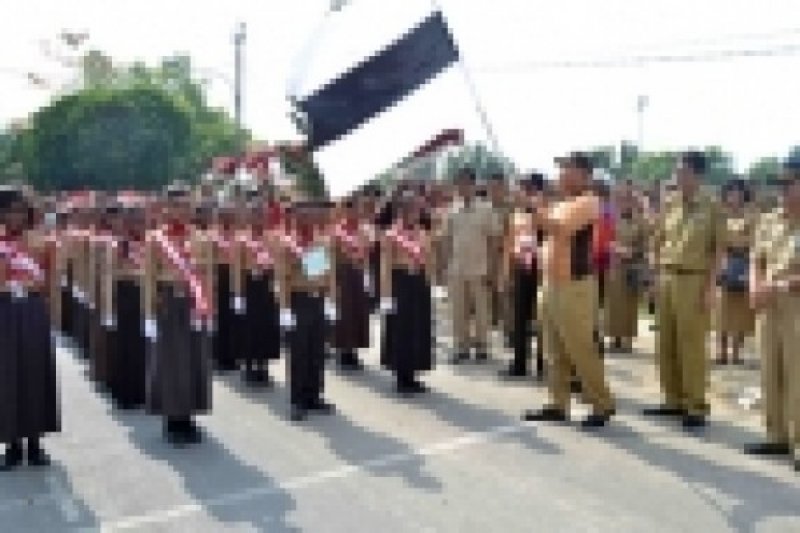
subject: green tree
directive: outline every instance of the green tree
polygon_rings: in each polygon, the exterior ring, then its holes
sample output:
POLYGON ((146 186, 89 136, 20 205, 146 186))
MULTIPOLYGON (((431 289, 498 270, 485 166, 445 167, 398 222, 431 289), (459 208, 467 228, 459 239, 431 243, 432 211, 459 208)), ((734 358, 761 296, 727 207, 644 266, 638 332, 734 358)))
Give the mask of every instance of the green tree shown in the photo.
POLYGON ((750 179, 756 182, 765 182, 777 178, 780 174, 782 165, 779 157, 764 157, 752 164, 748 171, 748 175, 750 179))

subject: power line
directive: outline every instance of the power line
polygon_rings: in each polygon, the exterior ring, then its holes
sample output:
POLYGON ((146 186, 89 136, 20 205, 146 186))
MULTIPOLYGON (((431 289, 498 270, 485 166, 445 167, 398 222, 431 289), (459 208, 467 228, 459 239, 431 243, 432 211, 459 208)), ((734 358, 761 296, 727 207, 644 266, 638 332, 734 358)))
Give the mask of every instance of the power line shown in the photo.
POLYGON ((754 49, 738 49, 718 50, 680 54, 657 54, 637 55, 606 59, 523 62, 517 64, 499 65, 488 65, 474 70, 483 73, 497 73, 526 71, 544 69, 569 69, 622 68, 639 67, 656 64, 691 63, 725 61, 746 58, 759 58, 789 56, 800 53, 800 43, 793 43, 768 48, 754 49))

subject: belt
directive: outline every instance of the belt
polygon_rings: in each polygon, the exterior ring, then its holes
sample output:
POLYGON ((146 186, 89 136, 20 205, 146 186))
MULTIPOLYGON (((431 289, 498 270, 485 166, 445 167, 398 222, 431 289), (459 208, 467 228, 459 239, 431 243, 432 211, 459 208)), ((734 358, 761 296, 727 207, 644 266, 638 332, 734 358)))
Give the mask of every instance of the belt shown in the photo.
POLYGON ((688 269, 676 267, 668 266, 664 268, 668 273, 678 275, 701 275, 705 274, 705 271, 697 269, 688 269))

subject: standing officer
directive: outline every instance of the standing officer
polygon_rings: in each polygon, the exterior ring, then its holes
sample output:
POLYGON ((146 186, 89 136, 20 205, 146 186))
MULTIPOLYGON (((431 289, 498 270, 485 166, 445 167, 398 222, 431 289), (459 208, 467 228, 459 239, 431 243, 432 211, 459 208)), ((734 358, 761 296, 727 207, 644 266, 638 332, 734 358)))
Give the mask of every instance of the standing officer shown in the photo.
POLYGON ((445 255, 448 262, 449 296, 452 307, 455 346, 454 365, 469 360, 471 347, 475 348, 477 361, 488 360, 488 348, 490 271, 489 253, 491 241, 500 233, 491 210, 477 202, 475 196, 475 172, 471 169, 461 169, 456 178, 460 203, 455 205, 447 220, 444 231, 445 255))
MULTIPOLYGON (((488 201, 497 231, 490 237, 489 252, 490 270, 489 274, 490 322, 493 327, 506 326, 508 321, 513 321, 513 314, 510 308, 511 295, 506 295, 499 283, 503 262, 503 255, 506 235, 508 234, 512 215, 514 211, 514 207, 509 197, 507 185, 504 175, 497 171, 489 176, 488 191, 488 201)), ((511 327, 505 327, 507 331, 511 327)))
POLYGON ((796 326, 800 321, 800 158, 788 161, 785 165, 786 181, 782 207, 764 215, 758 227, 750 271, 750 288, 751 300, 758 313, 758 335, 763 363, 764 411, 768 441, 747 446, 746 453, 764 455, 794 455, 794 469, 800 472, 800 359, 796 350, 800 342, 800 329, 796 326))
POLYGON ((608 269, 605 280, 605 296, 603 328, 603 335, 612 339, 612 349, 630 351, 638 332, 639 303, 647 282, 646 269, 648 235, 631 181, 627 181, 619 186, 615 192, 614 239, 609 248, 610 253, 608 269))
POLYGON ((756 220, 751 209, 750 191, 743 179, 737 179, 727 183, 723 189, 723 199, 725 203, 723 244, 725 252, 724 264, 719 276, 720 293, 717 330, 718 334, 718 349, 717 364, 724 365, 729 363, 729 346, 731 349, 731 360, 733 364, 741 364, 740 352, 745 339, 753 334, 755 325, 755 318, 748 296, 748 271, 754 227, 756 220))
POLYGON ((615 412, 614 401, 605 380, 603 363, 594 338, 598 305, 598 286, 593 269, 592 253, 593 235, 601 213, 599 199, 590 190, 593 167, 590 157, 583 153, 574 153, 558 161, 561 167, 559 181, 561 200, 548 207, 540 196, 533 201, 535 225, 543 230, 546 239, 542 259, 544 283, 541 295, 541 325, 545 351, 550 363, 548 373, 551 404, 537 411, 528 411, 522 416, 525 421, 563 421, 568 419, 570 406, 570 375, 573 368, 583 385, 583 396, 592 407, 592 413, 582 421, 582 426, 588 428, 604 426, 615 412))
POLYGON ((706 343, 709 326, 708 318, 715 298, 717 268, 720 262, 724 219, 718 206, 712 198, 701 191, 702 180, 707 170, 707 161, 704 152, 688 151, 681 155, 676 172, 677 188, 674 198, 666 203, 655 231, 655 262, 659 269, 657 284, 657 312, 658 334, 657 352, 664 403, 657 407, 644 410, 645 414, 657 416, 682 416, 684 428, 704 427, 708 410, 706 399, 708 354, 706 343))

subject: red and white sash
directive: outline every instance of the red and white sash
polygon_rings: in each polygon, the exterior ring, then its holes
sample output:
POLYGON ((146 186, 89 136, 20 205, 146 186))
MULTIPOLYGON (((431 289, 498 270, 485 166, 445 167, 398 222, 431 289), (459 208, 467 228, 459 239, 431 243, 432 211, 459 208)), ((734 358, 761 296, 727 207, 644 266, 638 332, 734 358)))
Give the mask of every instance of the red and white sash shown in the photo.
POLYGON ((162 231, 156 231, 153 235, 153 239, 159 251, 173 269, 178 272, 182 280, 188 286, 193 303, 193 310, 197 318, 206 319, 210 318, 212 306, 205 287, 192 262, 191 254, 190 241, 180 244, 171 239, 162 231))
POLYGON ((44 270, 25 247, 22 243, 12 240, 0 240, 0 257, 8 264, 8 277, 10 282, 29 282, 40 283, 44 282, 46 278, 44 270))
POLYGON ((394 227, 387 231, 387 236, 401 251, 408 258, 418 267, 424 265, 426 261, 425 251, 420 238, 412 231, 404 230, 398 227, 394 227))
POLYGON ((280 241, 284 248, 288 250, 296 259, 302 258, 305 248, 301 246, 296 236, 292 234, 286 233, 280 237, 280 241))
POLYGON ((261 240, 254 239, 247 235, 241 235, 239 238, 244 246, 249 259, 261 269, 268 270, 272 268, 274 264, 273 258, 265 243, 261 240))
POLYGON ((346 255, 353 261, 360 261, 364 259, 366 252, 366 248, 364 245, 364 240, 359 232, 348 232, 344 223, 337 225, 334 230, 333 235, 336 240, 342 247, 346 255))
POLYGON ((535 263, 537 253, 535 236, 529 235, 520 235, 515 238, 514 252, 517 262, 529 269, 532 269, 535 263))

